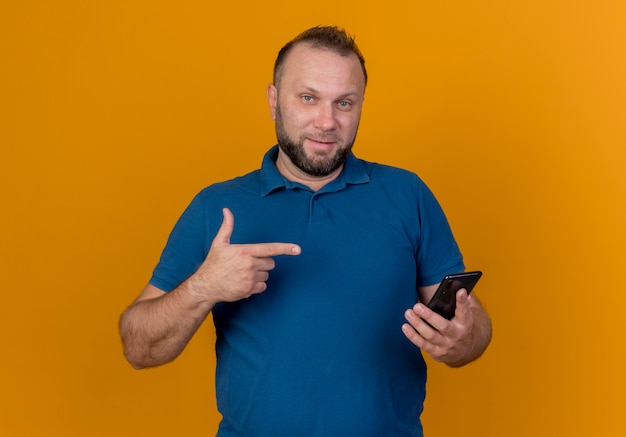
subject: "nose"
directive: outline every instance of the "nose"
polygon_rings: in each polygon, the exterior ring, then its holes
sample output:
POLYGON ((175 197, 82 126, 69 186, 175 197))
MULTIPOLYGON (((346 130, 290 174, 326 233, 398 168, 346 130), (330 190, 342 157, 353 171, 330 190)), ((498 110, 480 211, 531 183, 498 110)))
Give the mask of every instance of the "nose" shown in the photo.
POLYGON ((329 131, 334 130, 337 126, 337 120, 336 120, 334 108, 329 103, 328 105, 324 104, 318 106, 318 110, 316 116, 314 120, 314 127, 323 131, 329 131))

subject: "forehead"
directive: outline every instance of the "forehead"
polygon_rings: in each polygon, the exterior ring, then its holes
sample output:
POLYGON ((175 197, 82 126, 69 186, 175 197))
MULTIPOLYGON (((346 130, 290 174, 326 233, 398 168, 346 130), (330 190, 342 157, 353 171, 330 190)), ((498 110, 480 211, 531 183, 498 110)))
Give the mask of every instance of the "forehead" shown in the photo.
POLYGON ((307 43, 302 43, 293 47, 291 51, 286 58, 282 67, 280 82, 280 87, 305 86, 329 88, 329 87, 347 90, 363 94, 365 86, 365 80, 360 62, 356 54, 351 52, 344 56, 325 48, 314 47, 307 43))

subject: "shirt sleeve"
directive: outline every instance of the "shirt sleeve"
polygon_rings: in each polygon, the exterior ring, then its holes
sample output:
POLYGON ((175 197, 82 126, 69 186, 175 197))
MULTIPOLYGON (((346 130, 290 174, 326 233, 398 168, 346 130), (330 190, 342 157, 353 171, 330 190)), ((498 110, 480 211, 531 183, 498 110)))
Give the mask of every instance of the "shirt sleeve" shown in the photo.
POLYGON ((427 286, 439 283, 446 274, 462 272, 465 268, 462 255, 457 244, 448 221, 442 208, 430 189, 420 180, 418 190, 418 215, 420 222, 420 239, 418 243, 417 264, 418 275, 417 280, 417 286, 427 286))
POLYGON ((209 246, 206 240, 205 208, 204 208, 201 194, 197 194, 178 220, 171 233, 157 265, 154 270, 149 283, 166 292, 171 291, 195 272, 200 266, 208 254, 209 246))

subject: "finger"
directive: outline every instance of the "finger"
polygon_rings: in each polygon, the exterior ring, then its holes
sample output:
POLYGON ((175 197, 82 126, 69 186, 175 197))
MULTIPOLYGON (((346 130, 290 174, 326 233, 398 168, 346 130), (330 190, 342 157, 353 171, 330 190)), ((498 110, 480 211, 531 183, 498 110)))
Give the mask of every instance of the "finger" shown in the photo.
POLYGON ((430 353, 436 347, 424 334, 423 329, 418 330, 411 322, 402 324, 402 331, 407 338, 415 345, 421 349, 430 353))
POLYGON ((273 258, 269 257, 262 257, 260 258, 256 258, 254 259, 254 263, 253 265, 255 270, 261 272, 267 272, 273 270, 275 267, 275 261, 273 258))
POLYGON ((301 252, 301 248, 297 244, 289 243, 259 243, 257 244, 253 244, 247 245, 250 251, 250 254, 255 257, 270 257, 282 255, 299 255, 301 252))
POLYGON ((269 279, 269 272, 266 270, 260 270, 255 273, 254 278, 255 282, 262 282, 264 283, 268 281, 269 279))
POLYGON ((412 325, 408 323, 404 323, 402 326, 402 330, 404 334, 412 343, 421 348, 425 345, 425 340, 423 339, 412 325))
POLYGON ((417 332, 421 336, 428 341, 432 341, 436 335, 437 329, 426 319, 429 315, 427 312, 428 309, 419 304, 412 309, 405 310, 405 318, 409 323, 417 332))
POLYGON ((231 236, 234 228, 234 216, 231 211, 227 208, 223 208, 223 220, 221 225, 213 241, 212 245, 219 246, 229 245, 231 236))
POLYGON ((415 318, 426 324, 429 328, 434 329, 438 331, 444 329, 448 321, 444 318, 430 309, 422 303, 417 303, 411 310, 413 313, 415 318))
POLYGON ((456 295, 456 304, 455 317, 457 320, 462 322, 466 320, 470 317, 471 312, 469 298, 466 289, 460 289, 456 295))

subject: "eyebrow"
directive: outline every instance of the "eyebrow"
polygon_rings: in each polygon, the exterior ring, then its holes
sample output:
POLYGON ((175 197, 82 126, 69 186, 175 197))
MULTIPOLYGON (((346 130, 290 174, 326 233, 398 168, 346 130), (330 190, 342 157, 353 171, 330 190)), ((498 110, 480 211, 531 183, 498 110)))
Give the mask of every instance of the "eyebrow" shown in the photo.
MULTIPOLYGON (((339 100, 344 99, 350 97, 358 97, 361 95, 356 91, 351 91, 337 97, 335 100, 339 100)), ((319 90, 309 86, 303 86, 304 90, 313 94, 320 94, 319 90)))

